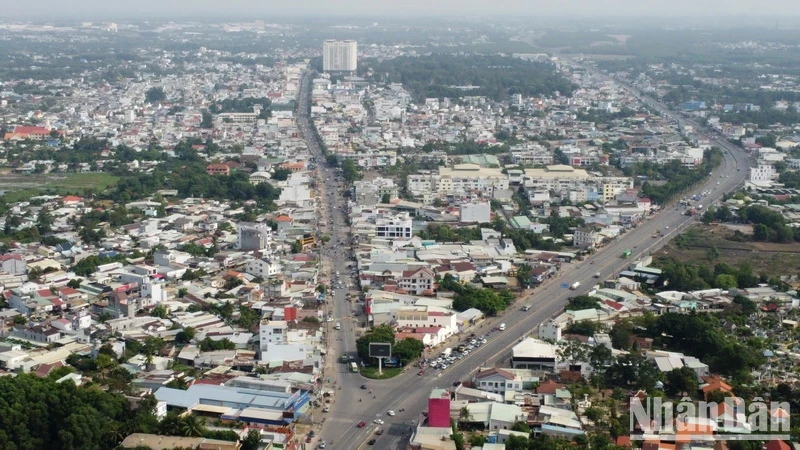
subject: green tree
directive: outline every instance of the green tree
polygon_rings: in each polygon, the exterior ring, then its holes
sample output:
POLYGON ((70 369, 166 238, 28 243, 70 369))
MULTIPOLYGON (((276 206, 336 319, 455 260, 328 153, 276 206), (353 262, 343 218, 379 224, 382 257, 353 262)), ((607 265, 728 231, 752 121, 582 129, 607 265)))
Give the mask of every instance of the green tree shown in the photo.
POLYGON ((193 414, 188 414, 181 417, 179 428, 182 436, 192 437, 196 437, 201 436, 205 433, 206 429, 202 419, 197 416, 193 414))
POLYGON ((386 193, 382 195, 381 202, 381 203, 386 204, 390 203, 391 202, 391 198, 390 194, 386 193))
POLYGON ((347 159, 341 164, 342 174, 343 177, 346 182, 351 183, 359 179, 360 179, 361 175, 358 167, 352 159, 347 159))
POLYGON ((464 406, 460 409, 459 414, 459 421, 463 422, 467 422, 471 421, 473 417, 470 411, 469 410, 468 406, 464 406))
POLYGON ((247 306, 241 305, 239 308, 239 317, 235 321, 237 325, 245 329, 249 330, 255 325, 259 323, 261 319, 261 313, 247 306))
POLYGON ((291 176, 292 172, 291 170, 287 168, 278 167, 273 170, 272 179, 278 181, 285 181, 291 176))
POLYGON ((361 359, 365 361, 370 360, 369 355, 369 344, 375 342, 395 344, 393 328, 387 325, 380 325, 370 330, 361 337, 356 340, 357 353, 361 359))
POLYGON ((57 383, 50 377, 39 378, 28 374, 20 374, 14 377, 0 377, 0 395, 5 401, 0 407, 0 448, 11 449, 31 449, 46 448, 69 449, 99 449, 114 448, 122 437, 132 432, 142 432, 146 430, 148 421, 154 417, 141 401, 139 409, 132 409, 125 398, 121 395, 101 389, 78 386, 70 382, 57 383))
POLYGON ((706 254, 707 259, 711 262, 712 262, 719 258, 720 254, 720 253, 716 246, 712 245, 707 251, 706 254))
POLYGON ((682 395, 686 394, 691 395, 697 391, 698 387, 697 375, 695 371, 688 367, 680 367, 682 368, 672 370, 666 374, 666 391, 672 395, 682 395))
POLYGON ((590 350, 588 354, 589 360, 595 372, 603 373, 606 367, 613 362, 613 355, 611 350, 606 345, 596 344, 590 350))
POLYGON ((210 129, 214 128, 213 127, 213 117, 212 113, 207 110, 203 110, 201 113, 202 115, 202 119, 200 125, 201 128, 210 129))
POLYGON ((107 371, 117 365, 117 362, 110 356, 106 354, 98 354, 95 359, 95 363, 97 367, 101 374, 101 377, 104 378, 107 371))
POLYGON ((514 431, 526 433, 530 433, 531 429, 529 425, 525 422, 520 421, 516 421, 512 426, 511 430, 514 431))
POLYGON ((601 330, 603 326, 599 322, 595 322, 590 320, 582 320, 570 323, 567 327, 565 331, 570 334, 574 334, 591 337, 601 330))
POLYGON ((559 341, 556 352, 560 360, 568 362, 571 366, 579 362, 584 362, 588 361, 589 353, 589 349, 587 345, 578 340, 571 339, 559 341))
POLYGON ((737 280, 735 276, 727 274, 718 274, 715 279, 715 286, 722 289, 731 289, 737 287, 737 280))
POLYGON ((168 317, 168 312, 166 306, 162 305, 158 305, 152 309, 150 313, 151 316, 156 317, 163 319, 167 319, 168 317))
POLYGON ((533 283, 532 276, 532 269, 530 265, 526 264, 521 264, 517 269, 517 274, 516 276, 521 288, 525 288, 529 287, 533 283))
POLYGON ((605 414, 602 409, 597 407, 593 406, 586 409, 584 413, 588 419, 596 423, 602 420, 605 414))
POLYGON ((481 434, 472 434, 470 437, 469 442, 472 447, 481 447, 485 444, 487 440, 486 436, 485 436, 481 434))
POLYGON ((758 310, 758 305, 753 301, 746 297, 741 295, 737 295, 732 299, 732 304, 738 307, 741 313, 746 316, 749 316, 756 313, 758 310))
POLYGON ((48 233, 52 231, 52 227, 54 220, 48 208, 42 208, 39 212, 37 216, 37 222, 36 226, 40 234, 44 234, 48 233))
POLYGON ((424 350, 424 344, 420 340, 413 338, 405 338, 395 343, 392 350, 392 354, 400 359, 402 364, 406 364, 415 359, 421 356, 424 350))
POLYGON ((599 307, 600 301, 599 297, 593 297, 586 295, 580 295, 578 296, 569 298, 565 310, 569 311, 574 310, 595 309, 599 307))
POLYGON ((79 289, 83 280, 79 278, 73 278, 68 281, 67 286, 74 289, 79 289))
POLYGON ((177 334, 176 334, 174 339, 176 343, 181 344, 186 344, 190 342, 195 337, 196 333, 195 329, 192 327, 186 327, 177 334))
POLYGON ((145 101, 148 103, 155 103, 162 102, 166 100, 166 95, 162 87, 154 87, 147 90, 145 94, 145 101))
POLYGON ((529 450, 529 439, 522 436, 512 435, 508 437, 505 443, 506 450, 529 450))
POLYGON ((199 347, 201 351, 211 351, 228 350, 232 350, 236 348, 236 345, 228 339, 224 338, 220 340, 214 340, 208 337, 199 342, 199 347))
POLYGON ((261 434, 259 430, 255 429, 251 429, 248 433, 245 438, 242 442, 242 450, 258 450, 261 443, 261 434))

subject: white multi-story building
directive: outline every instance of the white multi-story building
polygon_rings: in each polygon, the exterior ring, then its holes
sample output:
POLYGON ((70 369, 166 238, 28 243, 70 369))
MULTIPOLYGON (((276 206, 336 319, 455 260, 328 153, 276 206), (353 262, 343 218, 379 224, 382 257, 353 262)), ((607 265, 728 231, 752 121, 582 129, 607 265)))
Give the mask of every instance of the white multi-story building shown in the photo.
POLYGON ((267 349, 270 345, 282 345, 287 343, 287 338, 288 324, 286 321, 270 320, 264 320, 260 323, 259 332, 260 349, 263 351, 267 349))
POLYGON ((541 149, 517 151, 511 151, 511 162, 514 164, 529 165, 527 166, 538 165, 551 165, 554 161, 553 153, 546 148, 542 147, 541 149))
POLYGON ((577 229, 573 235, 573 242, 574 246, 586 249, 587 248, 593 248, 597 246, 602 240, 602 235, 593 230, 589 229, 577 229))
POLYGON ((445 338, 457 332, 458 328, 457 316, 454 312, 432 311, 427 308, 421 307, 410 307, 398 309, 396 313, 398 328, 443 328, 445 338))
POLYGON ((435 286, 435 275, 431 270, 426 267, 422 267, 415 270, 411 270, 403 271, 401 278, 398 281, 398 287, 402 288, 411 293, 418 295, 424 295, 426 291, 432 293, 435 286))
POLYGON ((375 228, 375 237, 381 239, 395 239, 402 238, 407 239, 412 237, 413 233, 412 221, 410 217, 405 215, 394 218, 380 218, 376 219, 375 228))
POLYGON ((325 40, 323 43, 323 70, 327 72, 330 71, 355 71, 357 68, 357 42, 353 40, 346 40, 342 41, 332 40, 325 40))
POLYGON ((268 249, 272 242, 272 231, 269 225, 265 223, 241 223, 238 228, 237 241, 237 248, 241 250, 250 251, 262 251, 268 249))
POLYGON ((778 177, 777 173, 772 165, 763 164, 759 164, 758 166, 750 169, 750 177, 749 181, 753 183, 760 183, 772 181, 778 177))
POLYGON ((526 390, 530 390, 535 383, 539 381, 539 377, 535 376, 533 371, 522 369, 492 368, 476 372, 473 378, 473 383, 478 390, 500 394, 504 394, 508 391, 513 391, 520 392, 526 390))
POLYGON ((571 166, 565 165, 551 165, 541 169, 526 169, 524 184, 526 188, 540 190, 554 190, 560 192, 586 182, 592 178, 590 174, 584 169, 577 169, 571 166))
POLYGON ((245 272, 251 275, 265 279, 271 278, 281 273, 282 266, 267 258, 257 258, 248 262, 245 268, 245 272))

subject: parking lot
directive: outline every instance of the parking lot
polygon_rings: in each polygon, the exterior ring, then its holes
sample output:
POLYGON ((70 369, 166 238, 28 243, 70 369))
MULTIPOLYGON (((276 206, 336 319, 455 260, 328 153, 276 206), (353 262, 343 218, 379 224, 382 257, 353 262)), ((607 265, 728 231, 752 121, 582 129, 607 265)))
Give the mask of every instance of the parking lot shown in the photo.
POLYGON ((493 333, 499 332, 496 328, 483 335, 477 337, 474 333, 461 341, 454 347, 445 349, 436 355, 424 358, 417 362, 416 367, 419 368, 418 375, 424 375, 430 371, 442 371, 447 370, 449 366, 462 359, 475 349, 487 343, 493 333))

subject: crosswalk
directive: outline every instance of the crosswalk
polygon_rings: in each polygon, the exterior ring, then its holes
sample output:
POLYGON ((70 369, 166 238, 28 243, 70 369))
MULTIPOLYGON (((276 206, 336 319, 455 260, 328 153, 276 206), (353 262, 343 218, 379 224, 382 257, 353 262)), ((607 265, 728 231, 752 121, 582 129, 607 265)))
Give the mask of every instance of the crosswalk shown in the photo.
POLYGON ((344 424, 348 424, 348 425, 357 423, 358 422, 354 419, 347 418, 341 417, 332 417, 328 416, 330 417, 326 417, 326 422, 339 423, 344 424))

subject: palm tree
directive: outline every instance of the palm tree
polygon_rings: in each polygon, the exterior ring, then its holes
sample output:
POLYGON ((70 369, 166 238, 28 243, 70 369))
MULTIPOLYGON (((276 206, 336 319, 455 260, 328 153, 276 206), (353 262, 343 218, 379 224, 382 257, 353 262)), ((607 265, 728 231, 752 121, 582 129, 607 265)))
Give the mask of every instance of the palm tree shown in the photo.
POLYGON ((115 445, 122 441, 125 437, 126 434, 119 422, 111 421, 107 426, 106 433, 109 438, 113 443, 115 445))
POLYGON ((183 436, 192 437, 199 437, 204 433, 205 429, 204 423, 202 422, 200 418, 192 414, 189 414, 181 418, 180 425, 180 431, 183 436))
POLYGON ((170 411, 161 421, 158 426, 159 434, 166 435, 175 435, 179 434, 182 424, 182 420, 180 417, 178 412, 174 411, 170 411))
POLYGON ((469 421, 473 418, 467 406, 463 406, 465 407, 462 407, 459 413, 459 420, 463 422, 469 421))

